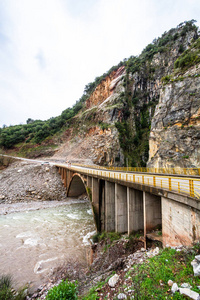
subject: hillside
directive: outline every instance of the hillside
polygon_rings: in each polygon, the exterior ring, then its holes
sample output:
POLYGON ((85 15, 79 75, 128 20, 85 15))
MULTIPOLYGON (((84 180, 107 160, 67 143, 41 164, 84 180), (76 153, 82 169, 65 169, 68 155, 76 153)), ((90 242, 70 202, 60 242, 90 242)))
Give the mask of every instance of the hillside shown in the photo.
POLYGON ((193 20, 181 24, 167 32, 147 46, 138 57, 132 56, 111 69, 93 82, 86 85, 83 95, 72 108, 65 109, 59 117, 52 118, 46 121, 36 121, 28 119, 26 125, 13 126, 0 129, 0 145, 3 151, 29 157, 50 156, 57 160, 69 159, 75 162, 92 163, 103 165, 117 165, 167 167, 199 167, 200 156, 199 152, 200 130, 199 132, 200 108, 200 39, 198 31, 193 20))

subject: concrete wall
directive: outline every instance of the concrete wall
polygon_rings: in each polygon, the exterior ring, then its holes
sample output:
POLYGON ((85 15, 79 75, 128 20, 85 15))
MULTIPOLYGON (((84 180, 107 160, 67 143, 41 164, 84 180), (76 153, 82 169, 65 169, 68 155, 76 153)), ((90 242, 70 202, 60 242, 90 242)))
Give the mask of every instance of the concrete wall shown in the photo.
POLYGON ((131 188, 127 188, 127 200, 128 220, 128 234, 129 234, 134 231, 143 230, 144 228, 144 222, 143 203, 143 192, 131 188))
POLYGON ((109 182, 110 181, 105 181, 105 230, 106 232, 110 232, 115 231, 115 183, 109 182))
POLYGON ((116 183, 115 184, 115 231, 120 233, 124 233, 128 231, 127 205, 127 187, 125 186, 120 185, 116 183))
POLYGON ((187 246, 191 246, 193 242, 194 242, 200 239, 200 212, 195 209, 188 206, 182 203, 174 201, 164 197, 162 197, 162 227, 163 245, 164 247, 168 245, 173 246, 177 246, 182 244, 187 246))

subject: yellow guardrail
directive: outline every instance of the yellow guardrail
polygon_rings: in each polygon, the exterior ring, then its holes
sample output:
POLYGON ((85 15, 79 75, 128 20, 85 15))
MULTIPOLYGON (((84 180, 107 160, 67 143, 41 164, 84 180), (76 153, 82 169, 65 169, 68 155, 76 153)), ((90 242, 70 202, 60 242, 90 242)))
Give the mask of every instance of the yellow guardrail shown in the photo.
POLYGON ((72 164, 74 165, 89 168, 98 169, 102 169, 115 171, 132 172, 150 173, 161 174, 187 175, 200 176, 200 168, 177 168, 179 167, 173 168, 156 168, 136 167, 115 167, 109 166, 107 167, 95 165, 86 165, 75 163, 72 164))
POLYGON ((100 177, 104 177, 116 179, 121 180, 128 182, 138 183, 155 187, 165 189, 179 193, 185 194, 196 198, 200 198, 200 178, 181 177, 173 176, 162 175, 146 174, 138 173, 132 174, 134 173, 124 172, 120 173, 118 169, 116 173, 114 170, 104 169, 100 170, 91 166, 88 168, 84 165, 78 166, 76 163, 76 166, 72 165, 71 169, 77 171, 81 173, 85 173, 89 175, 96 175, 100 177))

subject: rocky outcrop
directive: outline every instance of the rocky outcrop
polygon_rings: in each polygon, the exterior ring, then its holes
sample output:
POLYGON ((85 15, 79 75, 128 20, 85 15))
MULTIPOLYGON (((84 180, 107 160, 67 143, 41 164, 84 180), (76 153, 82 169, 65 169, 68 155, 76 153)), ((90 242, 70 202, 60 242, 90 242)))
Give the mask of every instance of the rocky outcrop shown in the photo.
POLYGON ((86 102, 87 109, 79 114, 76 118, 75 125, 71 131, 68 131, 67 139, 64 139, 64 143, 53 157, 59 159, 65 158, 75 162, 92 164, 107 165, 119 164, 119 163, 123 164, 124 158, 123 152, 119 143, 118 132, 114 124, 121 118, 122 105, 119 101, 120 92, 124 91, 123 82, 124 67, 120 67, 117 71, 112 72, 112 76, 108 76, 96 89, 89 99, 86 102))
POLYGON ((175 78, 175 81, 171 82, 163 87, 161 91, 158 105, 156 107, 155 113, 151 123, 149 160, 147 165, 150 167, 160 167, 165 168, 186 167, 190 168, 199 166, 200 162, 200 83, 200 66, 195 66, 180 76, 175 78))
POLYGON ((114 71, 110 74, 104 79, 101 82, 96 88, 95 90, 89 98, 89 99, 86 100, 86 108, 88 109, 100 104, 104 102, 110 96, 111 96, 118 83, 121 79, 125 73, 125 67, 123 66, 119 68, 118 67, 117 71, 114 71))

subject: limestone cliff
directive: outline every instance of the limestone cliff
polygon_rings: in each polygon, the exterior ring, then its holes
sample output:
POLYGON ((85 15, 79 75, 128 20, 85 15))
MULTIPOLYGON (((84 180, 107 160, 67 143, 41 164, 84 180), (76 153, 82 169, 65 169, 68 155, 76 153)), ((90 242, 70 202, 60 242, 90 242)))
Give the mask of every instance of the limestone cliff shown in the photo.
POLYGON ((200 165, 200 75, 200 65, 188 69, 181 77, 180 81, 178 76, 176 81, 171 82, 163 87, 161 90, 159 101, 155 111, 151 126, 150 139, 150 146, 148 166, 159 167, 196 167, 200 165))

